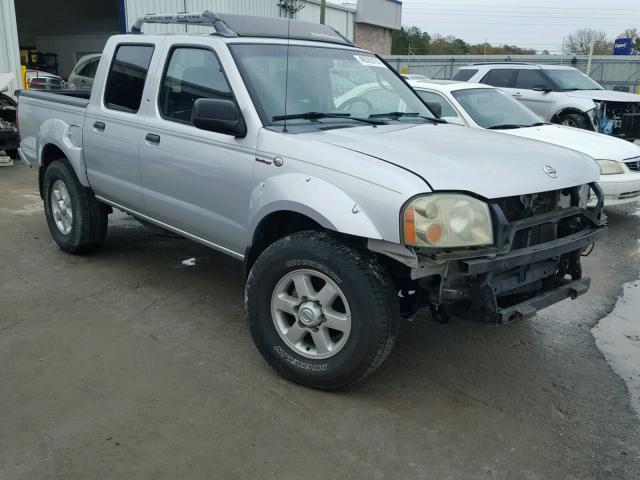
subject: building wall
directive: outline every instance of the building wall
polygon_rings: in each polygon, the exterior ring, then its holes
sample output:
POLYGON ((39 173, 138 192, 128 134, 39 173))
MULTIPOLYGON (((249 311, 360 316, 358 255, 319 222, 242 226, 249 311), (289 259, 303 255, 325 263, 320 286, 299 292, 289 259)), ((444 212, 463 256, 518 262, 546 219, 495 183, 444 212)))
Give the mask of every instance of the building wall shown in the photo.
POLYGON ((15 17, 14 0, 0 0, 0 73, 13 73, 15 77, 15 82, 9 88, 8 93, 12 96, 15 89, 22 88, 22 79, 20 66, 18 38, 15 17))
POLYGON ((367 50, 369 50, 380 55, 387 55, 391 54, 392 40, 392 30, 387 28, 363 23, 357 23, 355 26, 355 43, 359 46, 367 50))
POLYGON ((356 22, 379 26, 397 30, 401 29, 402 4, 400 0, 358 0, 357 7, 356 22))
POLYGON ((36 48, 38 51, 56 53, 58 62, 58 74, 66 79, 69 75, 77 62, 82 56, 93 53, 101 53, 109 37, 113 34, 119 33, 116 31, 111 33, 88 35, 52 36, 36 37, 36 48))

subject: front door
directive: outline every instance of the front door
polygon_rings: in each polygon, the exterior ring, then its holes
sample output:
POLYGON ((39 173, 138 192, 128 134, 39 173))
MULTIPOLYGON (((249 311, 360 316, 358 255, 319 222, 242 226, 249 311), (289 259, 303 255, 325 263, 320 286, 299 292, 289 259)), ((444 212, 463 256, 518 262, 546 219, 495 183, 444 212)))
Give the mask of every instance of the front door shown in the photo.
POLYGON ((177 46, 168 51, 156 98, 152 99, 147 121, 146 133, 140 147, 140 160, 144 196, 149 215, 153 218, 211 243, 227 253, 244 254, 246 229, 257 131, 251 131, 242 139, 227 135, 198 129, 191 124, 191 114, 195 100, 202 98, 235 99, 215 50, 196 46, 177 46))
POLYGON ((531 110, 540 115, 543 119, 548 120, 550 115, 551 105, 555 94, 551 91, 542 91, 543 87, 551 88, 550 82, 546 78, 539 69, 519 69, 517 73, 516 84, 516 88, 510 92, 514 97, 520 101, 531 110))

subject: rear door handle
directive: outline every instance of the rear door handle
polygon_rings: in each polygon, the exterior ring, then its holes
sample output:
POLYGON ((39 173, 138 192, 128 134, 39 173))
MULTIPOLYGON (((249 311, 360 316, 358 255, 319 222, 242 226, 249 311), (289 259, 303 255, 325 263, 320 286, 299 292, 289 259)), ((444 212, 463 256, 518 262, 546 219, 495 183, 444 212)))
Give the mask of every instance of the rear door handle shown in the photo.
POLYGON ((521 92, 517 92, 513 93, 514 98, 515 97, 519 97, 522 96, 521 92))
POLYGON ((157 145, 160 143, 160 139, 161 137, 159 135, 155 134, 148 133, 145 138, 146 142, 150 144, 157 145))
POLYGON ((94 122, 93 126, 95 130, 103 132, 104 131, 106 126, 104 122, 103 122, 98 121, 94 122))

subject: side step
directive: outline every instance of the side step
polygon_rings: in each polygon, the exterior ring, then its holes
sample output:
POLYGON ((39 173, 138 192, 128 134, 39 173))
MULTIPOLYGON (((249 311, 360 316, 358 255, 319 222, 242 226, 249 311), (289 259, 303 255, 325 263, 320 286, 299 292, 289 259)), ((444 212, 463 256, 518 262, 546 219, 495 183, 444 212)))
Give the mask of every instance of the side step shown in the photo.
POLYGON ((506 324, 516 320, 525 320, 532 317, 540 310, 568 298, 576 299, 579 296, 587 292, 590 286, 591 279, 586 277, 581 279, 570 282, 557 288, 546 292, 541 295, 507 308, 498 310, 496 320, 498 324, 506 324))

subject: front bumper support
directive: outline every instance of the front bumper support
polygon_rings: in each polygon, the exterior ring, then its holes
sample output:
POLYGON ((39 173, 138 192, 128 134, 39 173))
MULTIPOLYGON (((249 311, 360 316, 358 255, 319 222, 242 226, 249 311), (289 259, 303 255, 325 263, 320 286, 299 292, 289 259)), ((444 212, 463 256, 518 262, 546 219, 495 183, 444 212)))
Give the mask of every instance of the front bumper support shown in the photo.
POLYGON ((499 325, 509 323, 515 320, 523 320, 528 319, 535 315, 537 311, 568 298, 574 299, 588 291, 590 284, 590 278, 586 277, 571 282, 551 290, 547 291, 540 295, 531 299, 503 309, 498 309, 496 321, 499 325))

